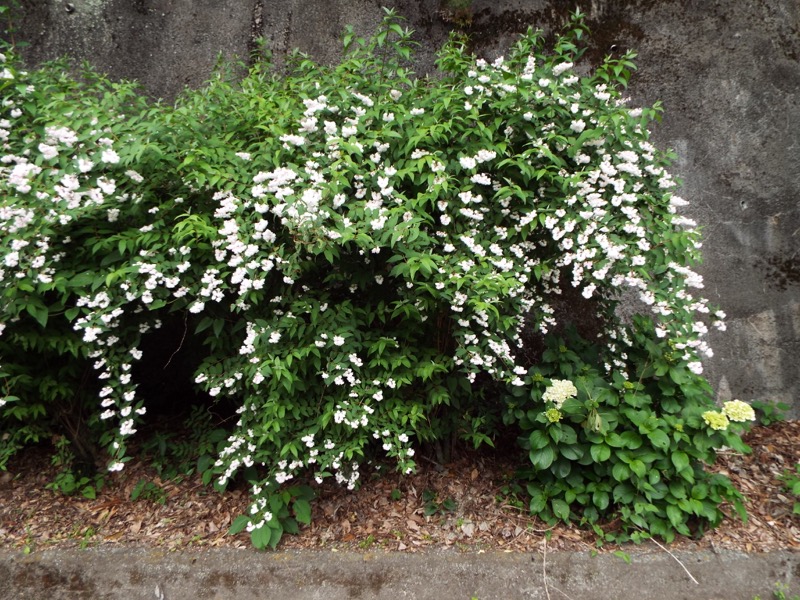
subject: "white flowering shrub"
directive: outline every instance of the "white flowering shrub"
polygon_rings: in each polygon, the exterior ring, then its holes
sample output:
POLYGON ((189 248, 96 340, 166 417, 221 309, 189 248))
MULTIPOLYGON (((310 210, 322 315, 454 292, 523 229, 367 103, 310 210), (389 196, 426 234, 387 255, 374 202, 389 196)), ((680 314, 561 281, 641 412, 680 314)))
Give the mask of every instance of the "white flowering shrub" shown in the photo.
POLYGON ((367 459, 390 458, 404 474, 415 470, 417 453, 459 438, 478 445, 512 434, 531 460, 520 473, 534 512, 549 520, 621 518, 624 536, 688 534, 720 521, 722 501, 740 502, 728 479, 703 470, 721 444, 743 449, 734 424, 747 412, 736 406, 722 426, 701 373, 708 327, 723 322, 695 292, 703 283, 691 267, 699 258, 699 238, 691 221, 680 216, 666 157, 649 143, 647 127, 657 108, 627 108, 622 96, 633 58, 609 59, 592 74, 579 65, 583 18, 577 14, 549 54, 536 32, 525 35, 504 60, 474 59, 455 36, 440 54, 441 78, 416 79, 409 70, 411 36, 390 12, 380 31, 367 42, 345 33, 346 56, 340 65, 326 69, 299 55, 284 78, 258 63, 239 83, 217 75, 203 90, 187 93, 174 107, 146 105, 130 88, 90 77, 79 85, 47 69, 26 75, 7 57, 2 82, 2 281, 2 426, 16 447, 55 423, 64 406, 88 410, 111 471, 122 469, 127 458, 125 442, 145 416, 146 404, 137 394, 136 368, 143 340, 166 319, 181 319, 189 334, 171 343, 202 349, 193 382, 213 400, 229 399, 238 405, 238 419, 207 478, 223 488, 236 477, 246 477, 252 492, 252 510, 235 521, 233 531, 248 529, 257 548, 272 544, 310 519, 309 488, 293 484, 333 478, 354 489, 367 459), (43 391, 42 375, 57 383, 43 391))

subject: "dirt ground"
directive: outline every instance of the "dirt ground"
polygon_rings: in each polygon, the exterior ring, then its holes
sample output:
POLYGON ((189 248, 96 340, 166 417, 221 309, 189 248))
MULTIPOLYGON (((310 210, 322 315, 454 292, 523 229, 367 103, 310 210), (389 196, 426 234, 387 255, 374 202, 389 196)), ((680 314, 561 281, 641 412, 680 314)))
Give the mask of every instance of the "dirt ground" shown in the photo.
MULTIPOLYGON (((597 538, 592 532, 565 525, 549 526, 528 514, 521 502, 506 492, 513 467, 505 458, 486 453, 462 455, 460 459, 444 466, 423 461, 419 474, 403 477, 393 473, 382 476, 364 476, 361 488, 353 493, 328 482, 317 488, 312 525, 301 528, 300 535, 284 536, 280 548, 414 551, 450 547, 467 551, 491 550, 532 551, 547 537, 549 550, 577 551, 597 548, 597 538)), ((58 472, 45 449, 30 449, 9 463, 9 470, 0 481, 0 547, 28 552, 49 548, 87 547, 99 545, 152 546, 171 548, 242 547, 250 545, 247 534, 227 535, 231 522, 248 507, 246 491, 233 489, 220 496, 195 476, 163 481, 152 469, 132 460, 122 472, 109 476, 95 499, 63 495, 45 488, 58 472), (130 499, 138 484, 138 499, 130 499)), ((696 540, 678 538, 671 547, 680 550, 720 549, 753 552, 800 549, 800 516, 793 514, 794 498, 779 478, 800 461, 800 421, 785 421, 755 428, 744 437, 753 450, 748 456, 723 451, 714 470, 727 474, 746 497, 748 522, 740 521, 732 507, 725 508, 729 516, 717 529, 696 540)))

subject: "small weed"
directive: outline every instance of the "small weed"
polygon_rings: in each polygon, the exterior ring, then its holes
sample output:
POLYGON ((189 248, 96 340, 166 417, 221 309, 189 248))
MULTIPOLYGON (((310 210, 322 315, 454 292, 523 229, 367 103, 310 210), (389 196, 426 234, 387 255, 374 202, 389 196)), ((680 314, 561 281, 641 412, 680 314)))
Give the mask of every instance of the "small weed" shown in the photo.
POLYGON ((92 539, 97 533, 95 529, 91 526, 81 530, 78 526, 73 529, 72 537, 78 539, 78 546, 81 550, 89 548, 95 543, 92 539))
POLYGON ((362 540, 358 543, 358 547, 363 550, 367 550, 375 544, 376 540, 373 534, 369 534, 366 538, 362 540))
POLYGON ((760 401, 755 399, 751 404, 757 415, 757 422, 762 425, 768 426, 774 423, 786 420, 786 412, 791 407, 787 404, 782 402, 760 401))
POLYGON ((501 488, 499 493, 495 497, 496 503, 512 507, 519 510, 526 510, 526 503, 521 498, 523 494, 523 490, 520 485, 513 483, 509 483, 501 488))
POLYGON ((793 514, 800 515, 800 463, 795 463, 794 472, 786 469, 780 479, 783 483, 786 490, 793 495, 795 499, 793 505, 793 514))
POLYGON ((84 497, 88 499, 95 499, 97 495, 97 491, 103 488, 104 480, 102 475, 95 475, 94 477, 82 476, 77 475, 69 470, 65 470, 58 473, 52 481, 45 485, 46 488, 67 495, 73 495, 79 493, 84 497))
MULTIPOLYGON (((800 595, 795 594, 790 595, 791 593, 789 586, 783 583, 777 582, 774 589, 772 593, 773 600, 800 600, 800 595)), ((761 600, 761 596, 755 596, 753 600, 761 600)))
POLYGON ((45 485, 46 488, 65 495, 73 495, 79 493, 87 499, 95 499, 98 491, 103 488, 104 480, 103 475, 97 474, 92 476, 80 472, 74 465, 74 456, 70 447, 70 443, 63 435, 54 440, 55 451, 50 462, 61 469, 51 482, 45 485))
POLYGON ((455 511, 457 507, 455 500, 449 497, 439 504, 436 492, 429 490, 424 490, 422 498, 424 503, 424 509, 423 509, 425 516, 433 516, 437 514, 445 515, 455 511))
POLYGON ((34 551, 36 547, 36 543, 30 530, 30 526, 26 526, 26 534, 24 540, 22 552, 26 555, 30 554, 34 551))
POLYGON ((184 424, 186 433, 179 434, 171 431, 156 431, 142 443, 142 455, 163 480, 178 480, 185 476, 190 476, 197 472, 201 474, 204 483, 208 484, 213 478, 213 457, 221 448, 227 436, 227 432, 223 429, 215 427, 214 418, 208 411, 200 407, 195 407, 187 418, 184 424))
POLYGON ((619 558, 620 558, 627 564, 631 564, 631 558, 629 554, 621 550, 616 550, 613 554, 619 558))
POLYGON ((390 499, 393 501, 397 501, 401 500, 402 496, 402 495, 401 491, 397 488, 393 488, 390 494, 390 499))
POLYGON ((151 481, 140 479, 131 492, 131 499, 135 501, 140 499, 152 501, 152 502, 163 505, 166 503, 167 496, 164 489, 151 481))

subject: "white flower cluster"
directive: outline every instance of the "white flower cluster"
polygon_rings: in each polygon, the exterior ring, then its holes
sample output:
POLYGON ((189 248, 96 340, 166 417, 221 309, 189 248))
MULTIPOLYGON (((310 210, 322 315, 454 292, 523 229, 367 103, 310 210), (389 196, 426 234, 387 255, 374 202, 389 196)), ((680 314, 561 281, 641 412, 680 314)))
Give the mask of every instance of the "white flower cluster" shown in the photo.
POLYGON ((552 402, 555 406, 555 408, 560 410, 563 404, 567 399, 576 397, 578 392, 574 384, 569 380, 552 379, 550 384, 546 389, 542 396, 543 401, 548 402, 552 402))

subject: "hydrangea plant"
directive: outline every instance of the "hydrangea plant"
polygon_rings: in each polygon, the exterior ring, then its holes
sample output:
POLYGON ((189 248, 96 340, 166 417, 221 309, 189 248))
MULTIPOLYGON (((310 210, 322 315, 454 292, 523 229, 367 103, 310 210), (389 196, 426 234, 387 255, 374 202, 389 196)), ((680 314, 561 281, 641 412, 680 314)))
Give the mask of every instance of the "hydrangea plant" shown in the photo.
POLYGON ((489 61, 468 55, 464 40, 454 35, 440 53, 438 78, 416 78, 410 70, 412 35, 390 11, 379 31, 367 41, 345 32, 345 56, 339 65, 325 68, 298 54, 284 77, 259 61, 240 82, 219 74, 203 89, 185 94, 175 106, 149 105, 128 86, 87 74, 80 83, 47 68, 27 75, 4 56, 0 219, 4 290, 0 306, 2 373, 6 392, 0 411, 12 447, 43 431, 65 405, 77 411, 72 392, 84 380, 79 410, 90 411, 113 472, 127 461, 126 441, 146 415, 134 376, 143 341, 167 319, 181 319, 185 334, 173 344, 201 347, 193 382, 213 400, 226 398, 238 405, 238 419, 208 476, 221 489, 238 477, 249 481, 253 505, 232 527, 249 530, 257 548, 277 544, 282 534, 310 521, 309 484, 330 477, 353 489, 367 460, 390 458, 404 474, 415 470, 417 453, 464 439, 477 446, 511 435, 530 460, 517 476, 527 485, 531 511, 545 518, 599 523, 614 515, 625 525, 621 537, 689 533, 720 522, 723 500, 742 504, 727 478, 705 472, 721 444, 744 450, 738 434, 751 413, 737 403, 715 413, 710 387, 701 375, 708 327, 724 328, 723 316, 698 295, 699 236, 667 170, 670 158, 649 143, 648 125, 660 108, 629 108, 623 96, 633 64, 631 54, 607 60, 592 73, 579 63, 587 27, 577 12, 549 52, 537 31, 522 36, 507 57, 489 61), (42 375, 59 384, 42 390, 42 375))

